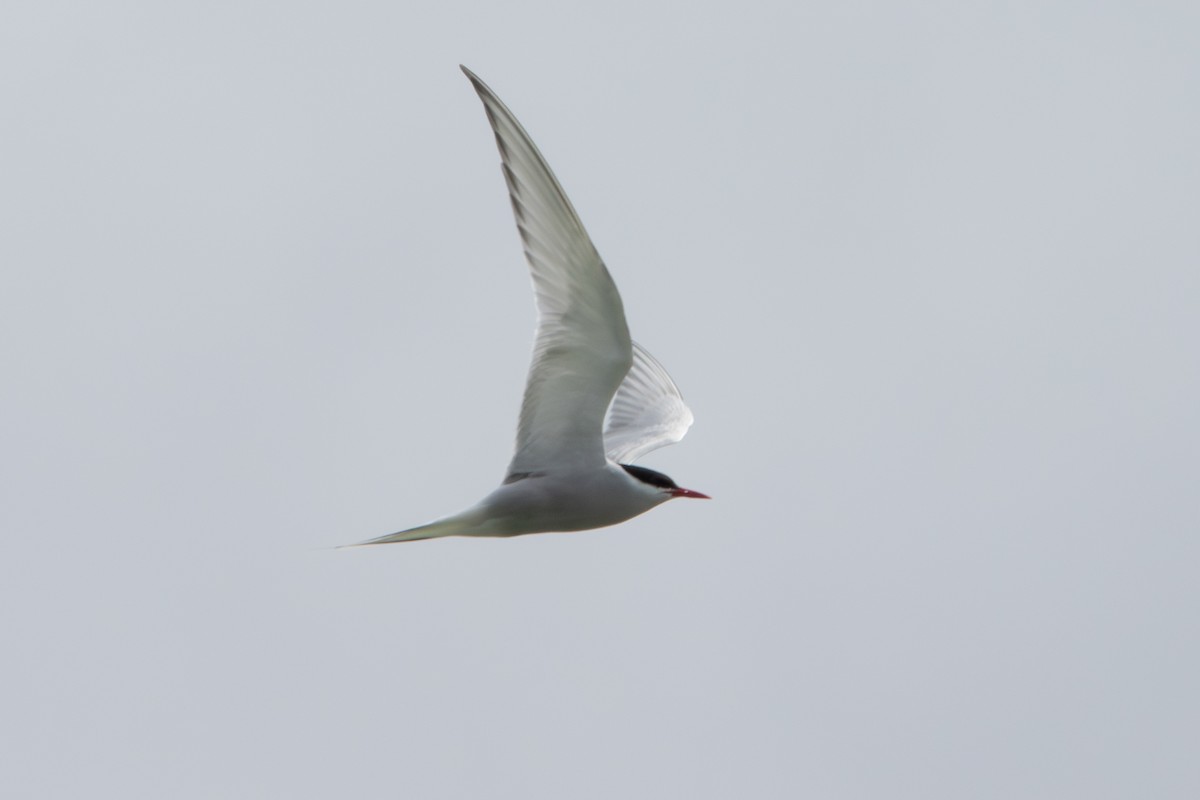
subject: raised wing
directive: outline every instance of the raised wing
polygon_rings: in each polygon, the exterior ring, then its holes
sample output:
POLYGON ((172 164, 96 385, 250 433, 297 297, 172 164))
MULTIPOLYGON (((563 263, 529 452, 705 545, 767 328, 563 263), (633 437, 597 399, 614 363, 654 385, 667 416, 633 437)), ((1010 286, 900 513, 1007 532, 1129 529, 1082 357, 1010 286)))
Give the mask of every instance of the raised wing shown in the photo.
POLYGON ((629 464, 651 451, 681 441, 693 421, 693 415, 684 402, 678 388, 661 364, 639 345, 633 343, 633 363, 617 392, 608 411, 604 431, 604 443, 607 456, 618 463, 629 464))
POLYGON ((601 467, 605 462, 602 427, 609 404, 632 362, 632 346, 619 293, 565 193, 527 133, 495 94, 467 68, 462 68, 482 100, 495 136, 516 220, 531 272, 539 318, 519 423, 515 452, 508 473, 509 478, 550 470, 601 467))

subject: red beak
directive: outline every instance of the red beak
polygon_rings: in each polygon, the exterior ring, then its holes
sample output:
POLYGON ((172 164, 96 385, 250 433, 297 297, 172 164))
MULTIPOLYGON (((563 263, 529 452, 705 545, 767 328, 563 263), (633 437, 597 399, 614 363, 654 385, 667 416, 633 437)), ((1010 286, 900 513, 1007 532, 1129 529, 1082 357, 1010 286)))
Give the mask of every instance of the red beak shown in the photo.
POLYGON ((683 497, 699 499, 711 499, 709 496, 699 492, 678 487, 671 490, 672 497, 683 497))

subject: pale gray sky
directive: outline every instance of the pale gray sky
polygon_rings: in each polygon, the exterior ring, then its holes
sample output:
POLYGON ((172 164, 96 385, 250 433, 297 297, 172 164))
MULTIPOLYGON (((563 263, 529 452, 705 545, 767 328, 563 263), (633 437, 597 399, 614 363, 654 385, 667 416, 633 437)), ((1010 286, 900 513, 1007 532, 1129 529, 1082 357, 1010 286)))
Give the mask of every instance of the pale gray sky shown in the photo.
POLYGON ((14 3, 0 13, 0 478, 5 555, 0 564, 0 795, 45 798, 1185 798, 1200 796, 1199 540, 1200 276, 1200 8, 1193 3, 1080 3, 251 2, 230 3, 14 3), (622 290, 633 334, 669 367, 697 416, 689 438, 644 460, 715 500, 672 503, 616 529, 495 541, 447 540, 356 550, 330 549, 458 510, 494 486, 508 461, 534 321, 533 304, 491 134, 459 61, 477 71, 518 114, 559 175, 622 290))

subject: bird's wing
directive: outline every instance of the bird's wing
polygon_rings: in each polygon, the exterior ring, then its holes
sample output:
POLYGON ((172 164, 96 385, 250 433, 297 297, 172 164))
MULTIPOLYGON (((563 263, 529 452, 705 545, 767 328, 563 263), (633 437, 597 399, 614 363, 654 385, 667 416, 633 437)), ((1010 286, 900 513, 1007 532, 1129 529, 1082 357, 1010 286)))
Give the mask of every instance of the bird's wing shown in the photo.
POLYGON ((608 406, 632 362, 632 346, 618 290, 563 190, 523 127, 489 88, 468 69, 462 68, 482 100, 495 136, 517 224, 531 272, 539 316, 531 364, 521 410, 514 456, 509 468, 508 479, 548 470, 601 467, 605 462, 602 427, 608 406))
POLYGON ((638 344, 633 343, 633 363, 617 392, 607 413, 604 430, 604 443, 607 456, 618 463, 629 464, 649 452, 680 441, 693 422, 693 414, 684 402, 677 386, 660 363, 638 344))

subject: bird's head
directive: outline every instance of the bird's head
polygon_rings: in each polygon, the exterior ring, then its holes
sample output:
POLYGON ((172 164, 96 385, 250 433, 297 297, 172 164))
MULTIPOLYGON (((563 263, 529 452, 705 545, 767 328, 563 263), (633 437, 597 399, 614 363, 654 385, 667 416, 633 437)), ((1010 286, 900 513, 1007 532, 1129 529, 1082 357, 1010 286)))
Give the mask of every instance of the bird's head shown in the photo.
POLYGON ((680 487, 669 477, 662 473, 643 467, 621 464, 622 468, 632 477, 641 483, 653 488, 666 496, 665 499, 670 499, 678 497, 683 497, 699 499, 711 499, 708 495, 680 487))

